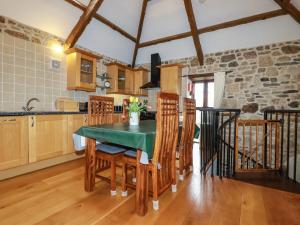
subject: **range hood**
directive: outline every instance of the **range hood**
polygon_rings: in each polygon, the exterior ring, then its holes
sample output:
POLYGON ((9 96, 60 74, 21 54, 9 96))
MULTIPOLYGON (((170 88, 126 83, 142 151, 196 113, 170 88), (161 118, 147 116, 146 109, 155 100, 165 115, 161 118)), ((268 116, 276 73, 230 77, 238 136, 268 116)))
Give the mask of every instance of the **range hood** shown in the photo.
POLYGON ((142 89, 153 89, 160 88, 160 68, 157 67, 161 65, 161 59, 158 53, 151 55, 151 77, 150 82, 147 83, 140 87, 142 89))

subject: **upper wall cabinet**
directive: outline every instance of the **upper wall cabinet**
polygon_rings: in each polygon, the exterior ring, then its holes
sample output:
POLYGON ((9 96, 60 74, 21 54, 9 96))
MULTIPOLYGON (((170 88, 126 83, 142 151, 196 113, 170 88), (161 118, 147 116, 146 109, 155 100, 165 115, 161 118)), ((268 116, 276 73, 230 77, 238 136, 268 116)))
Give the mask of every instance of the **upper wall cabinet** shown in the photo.
POLYGON ((141 68, 136 68, 138 69, 134 69, 134 87, 133 91, 134 95, 141 96, 148 96, 148 91, 144 89, 140 89, 140 87, 144 85, 144 84, 148 82, 148 75, 149 71, 147 69, 141 68))
POLYGON ((96 61, 100 57, 92 54, 79 49, 73 48, 71 48, 65 52, 67 55, 67 86, 69 90, 79 90, 93 92, 96 90, 96 61))
POLYGON ((147 70, 143 68, 135 69, 130 68, 118 63, 111 63, 107 65, 107 72, 109 76, 111 79, 111 85, 110 89, 107 89, 107 94, 115 94, 136 95, 147 95, 147 91, 143 90, 139 88, 148 81, 148 72, 147 70))
POLYGON ((133 70, 121 64, 117 63, 111 63, 107 65, 107 72, 109 76, 110 78, 111 76, 111 85, 110 89, 107 89, 107 94, 131 94, 133 90, 133 70))
POLYGON ((181 95, 182 74, 182 65, 180 64, 165 64, 167 65, 162 65, 160 66, 161 70, 161 76, 160 81, 161 91, 164 92, 175 93, 181 95))

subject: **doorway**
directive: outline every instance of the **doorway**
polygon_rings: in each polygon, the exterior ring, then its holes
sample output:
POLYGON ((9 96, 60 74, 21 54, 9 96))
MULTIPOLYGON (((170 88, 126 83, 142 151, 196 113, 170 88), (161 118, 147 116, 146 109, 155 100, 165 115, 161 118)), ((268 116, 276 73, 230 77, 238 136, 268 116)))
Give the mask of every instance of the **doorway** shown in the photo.
MULTIPOLYGON (((191 80, 193 84, 193 98, 195 98, 196 102, 196 107, 214 107, 214 79, 214 74, 204 74, 200 75, 190 75, 189 77, 191 80)), ((201 121, 200 120, 200 112, 196 110, 196 121, 198 125, 201 121)))

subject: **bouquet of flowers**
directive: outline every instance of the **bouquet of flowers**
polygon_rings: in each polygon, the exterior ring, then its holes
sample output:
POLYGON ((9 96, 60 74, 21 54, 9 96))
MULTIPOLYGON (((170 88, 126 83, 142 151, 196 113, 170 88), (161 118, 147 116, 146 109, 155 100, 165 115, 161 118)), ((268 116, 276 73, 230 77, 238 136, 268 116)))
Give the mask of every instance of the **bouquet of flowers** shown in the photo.
POLYGON ((147 100, 145 100, 142 102, 140 102, 138 98, 133 96, 130 96, 128 105, 126 107, 129 113, 129 121, 131 125, 138 125, 139 123, 139 117, 140 113, 146 111, 147 105, 147 100))

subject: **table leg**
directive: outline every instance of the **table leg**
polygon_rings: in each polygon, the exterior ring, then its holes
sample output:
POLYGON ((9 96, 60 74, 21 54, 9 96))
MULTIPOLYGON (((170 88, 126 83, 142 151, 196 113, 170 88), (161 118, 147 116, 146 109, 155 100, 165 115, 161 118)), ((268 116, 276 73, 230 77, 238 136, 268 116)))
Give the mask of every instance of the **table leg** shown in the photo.
POLYGON ((87 138, 87 147, 85 151, 85 191, 90 192, 91 192, 94 190, 95 182, 95 172, 96 160, 95 156, 96 140, 87 138))
POLYGON ((136 213, 141 216, 143 216, 147 213, 148 207, 148 172, 147 165, 143 164, 140 163, 141 154, 141 150, 137 150, 137 158, 136 177, 136 213))

